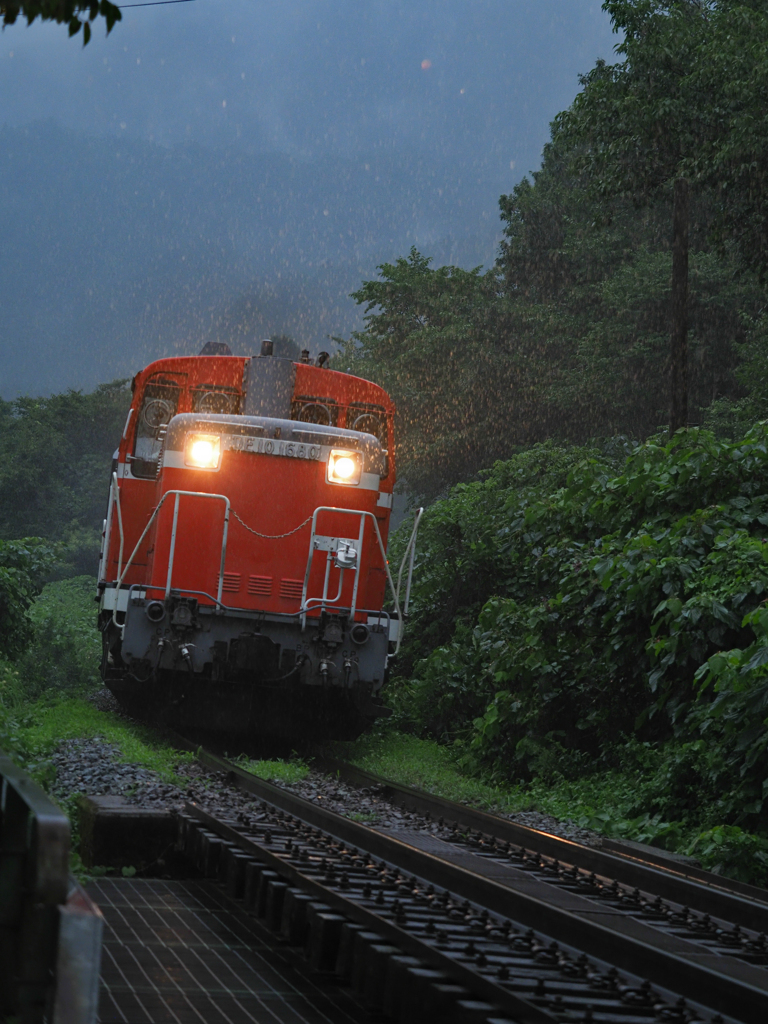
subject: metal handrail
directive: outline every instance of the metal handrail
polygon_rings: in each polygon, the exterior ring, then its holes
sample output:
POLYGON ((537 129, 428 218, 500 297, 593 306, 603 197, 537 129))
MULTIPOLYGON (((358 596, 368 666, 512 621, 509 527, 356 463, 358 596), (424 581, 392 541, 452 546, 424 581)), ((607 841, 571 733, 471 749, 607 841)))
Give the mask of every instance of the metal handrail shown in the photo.
POLYGON ((221 597, 222 593, 230 511, 230 503, 227 496, 220 494, 182 490, 169 490, 163 496, 153 511, 122 572, 118 577, 115 590, 115 608, 113 612, 113 621, 119 628, 123 628, 116 620, 118 595, 127 573, 149 530, 165 501, 171 495, 175 495, 175 500, 171 542, 169 554, 165 596, 169 596, 171 588, 173 565, 177 532, 179 501, 181 496, 208 498, 222 500, 225 504, 225 508, 218 587, 216 600, 217 608, 222 608, 221 597))
POLYGON ((180 496, 184 495, 205 496, 225 501, 225 506, 219 574, 216 605, 221 608, 221 597, 223 588, 230 509, 230 503, 228 497, 221 495, 208 494, 204 492, 193 492, 178 490, 166 492, 167 494, 175 493, 175 499, 170 551, 168 561, 168 569, 165 594, 166 598, 170 595, 177 533, 178 516, 180 500, 180 496))
POLYGON ((111 477, 108 498, 107 514, 104 524, 104 529, 102 541, 98 583, 106 582, 106 570, 111 539, 112 520, 114 503, 114 492, 116 473, 113 472, 111 477))
MULTIPOLYGON (((325 511, 335 513, 361 516, 361 524, 359 536, 358 563, 354 568, 355 576, 352 604, 350 608, 350 617, 354 618, 356 605, 365 522, 367 517, 372 520, 379 548, 392 594, 396 612, 400 625, 394 653, 399 652, 403 630, 403 618, 400 611, 399 596, 393 581, 376 517, 373 513, 367 511, 341 508, 329 506, 318 506, 312 515, 312 524, 308 556, 300 608, 302 629, 306 628, 306 623, 309 601, 320 601, 323 608, 325 603, 329 603, 326 593, 330 569, 330 550, 328 556, 323 598, 308 598, 307 594, 312 563, 315 550, 314 545, 318 513, 325 511)), ((340 599, 341 587, 336 599, 340 599)))
POLYGON ((121 573, 124 548, 124 534, 120 498, 120 490, 117 472, 113 471, 110 486, 108 501, 108 508, 102 550, 102 560, 100 568, 100 577, 99 582, 106 581, 106 569, 111 541, 113 508, 117 508, 118 523, 120 538, 118 561, 118 578, 121 573))
MULTIPOLYGON (((366 517, 371 519, 392 595, 399 626, 395 652, 399 652, 404 628, 404 616, 407 612, 410 598, 418 528, 424 511, 423 507, 417 510, 412 531, 398 572, 397 587, 393 581, 376 517, 372 512, 319 505, 313 513, 309 550, 300 606, 302 629, 306 628, 307 614, 312 604, 319 604, 322 611, 329 604, 336 604, 341 598, 345 570, 341 566, 338 594, 331 600, 327 594, 330 572, 331 554, 329 550, 322 598, 309 598, 307 593, 313 557, 318 513, 323 511, 360 516, 360 529, 358 539, 358 564, 351 569, 355 574, 350 617, 355 618, 366 517), (403 613, 400 604, 400 592, 402 577, 407 558, 409 562, 403 613)), ((122 564, 124 537, 117 474, 113 472, 113 479, 110 491, 110 505, 105 540, 105 560, 108 556, 111 527, 112 503, 117 507, 120 535, 120 544, 114 608, 112 614, 112 622, 122 630, 122 625, 116 621, 119 592, 128 571, 149 530, 165 501, 171 495, 175 495, 171 540, 164 597, 170 596, 177 531, 180 496, 211 498, 224 501, 225 507, 218 587, 215 601, 217 610, 224 608, 222 598, 230 508, 229 498, 222 494, 181 490, 170 490, 165 493, 153 511, 124 568, 122 564)), ((154 585, 143 584, 151 589, 162 589, 154 585)))
POLYGON ((124 550, 124 533, 121 508, 119 483, 116 472, 113 472, 114 496, 115 507, 117 511, 120 540, 118 559, 118 578, 121 574, 123 554, 124 550))
POLYGON ((406 560, 410 554, 408 573, 406 587, 406 593, 403 608, 403 615, 407 617, 410 597, 414 564, 416 545, 416 541, 419 525, 425 508, 420 507, 415 514, 414 523, 410 537, 403 556, 398 574, 397 587, 397 595, 399 599, 402 576, 406 560))

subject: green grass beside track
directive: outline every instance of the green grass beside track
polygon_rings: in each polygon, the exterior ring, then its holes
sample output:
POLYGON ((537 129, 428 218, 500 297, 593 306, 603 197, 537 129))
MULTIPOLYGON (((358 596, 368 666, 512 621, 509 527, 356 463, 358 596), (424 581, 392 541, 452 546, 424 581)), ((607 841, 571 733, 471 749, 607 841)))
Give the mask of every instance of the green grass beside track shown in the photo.
POLYGON ((496 813, 509 814, 532 809, 605 835, 655 845, 668 850, 696 857, 706 869, 761 886, 768 884, 768 842, 735 826, 715 825, 705 828, 681 821, 667 821, 653 809, 663 783, 663 753, 643 751, 623 769, 587 774, 578 779, 536 779, 524 785, 489 782, 473 772, 461 745, 454 748, 408 734, 387 730, 364 737, 352 744, 338 744, 337 755, 362 768, 392 780, 450 799, 496 813), (636 762, 645 755, 645 765, 636 762))
POLYGON ((156 772, 164 782, 183 785, 184 779, 176 772, 179 766, 194 761, 194 754, 175 749, 150 728, 126 721, 113 714, 100 711, 87 699, 80 697, 68 697, 49 704, 41 702, 31 707, 23 725, 23 734, 27 747, 39 759, 55 751, 62 741, 74 739, 101 739, 120 750, 119 760, 124 763, 139 764, 156 772))

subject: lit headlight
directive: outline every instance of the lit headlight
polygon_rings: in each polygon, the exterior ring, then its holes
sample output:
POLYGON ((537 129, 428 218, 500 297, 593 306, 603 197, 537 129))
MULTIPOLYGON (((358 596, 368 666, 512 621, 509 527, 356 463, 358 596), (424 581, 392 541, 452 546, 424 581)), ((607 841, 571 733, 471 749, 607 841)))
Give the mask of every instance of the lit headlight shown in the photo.
POLYGON ((202 434, 190 434, 186 440, 185 453, 185 463, 189 466, 205 469, 217 469, 219 464, 221 445, 221 439, 218 435, 202 434))
POLYGON ((360 454, 356 452, 337 449, 332 449, 329 456, 327 476, 328 482, 350 485, 356 485, 360 482, 362 471, 362 459, 360 454))

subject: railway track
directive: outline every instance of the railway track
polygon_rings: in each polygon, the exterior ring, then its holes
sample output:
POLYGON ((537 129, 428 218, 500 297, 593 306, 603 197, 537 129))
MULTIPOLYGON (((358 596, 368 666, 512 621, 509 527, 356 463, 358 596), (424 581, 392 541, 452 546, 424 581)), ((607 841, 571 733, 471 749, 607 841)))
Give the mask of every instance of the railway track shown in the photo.
MULTIPOLYGON (((605 840, 599 848, 586 845, 523 825, 392 781, 349 764, 325 758, 314 762, 318 769, 335 775, 357 788, 365 788, 401 808, 442 824, 450 823, 450 842, 464 845, 480 855, 496 855, 500 844, 509 844, 508 853, 522 861, 527 870, 537 872, 537 854, 544 878, 550 878, 552 863, 595 875, 594 888, 602 887, 601 878, 653 894, 653 899, 670 900, 695 911, 715 915, 722 913, 736 925, 768 933, 768 891, 705 871, 688 858, 678 858, 644 845, 605 840)), ((588 886, 582 892, 588 896, 588 886)))
MULTIPOLYGON (((601 1021, 628 1024, 732 1020, 751 1023, 768 1020, 768 906, 763 891, 689 875, 698 870, 682 864, 670 870, 648 860, 590 848, 358 773, 357 784, 382 786, 433 823, 416 829, 382 830, 363 825, 253 776, 228 761, 201 750, 200 761, 257 799, 258 811, 225 821, 190 803, 180 821, 180 843, 205 874, 221 874, 229 890, 285 941, 305 948, 311 968, 333 971, 350 982, 368 1007, 394 1020, 486 1021, 501 1018, 527 1024, 601 1021)), ((336 767, 351 780, 352 769, 336 767)))

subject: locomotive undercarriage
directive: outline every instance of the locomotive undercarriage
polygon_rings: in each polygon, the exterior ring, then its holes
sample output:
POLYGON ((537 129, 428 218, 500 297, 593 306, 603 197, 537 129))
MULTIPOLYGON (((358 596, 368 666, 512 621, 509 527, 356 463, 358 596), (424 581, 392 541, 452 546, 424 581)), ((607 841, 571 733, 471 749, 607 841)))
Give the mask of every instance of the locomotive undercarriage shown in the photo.
POLYGON ((351 739, 359 735, 374 719, 388 713, 377 696, 383 684, 389 644, 387 615, 372 617, 368 624, 348 621, 345 615, 325 612, 302 625, 299 616, 254 613, 250 610, 221 609, 199 604, 196 599, 173 592, 166 600, 151 600, 141 591, 131 594, 124 612, 103 612, 101 624, 104 647, 102 674, 107 686, 127 709, 142 717, 161 717, 178 728, 199 729, 224 734, 277 739, 351 739))

